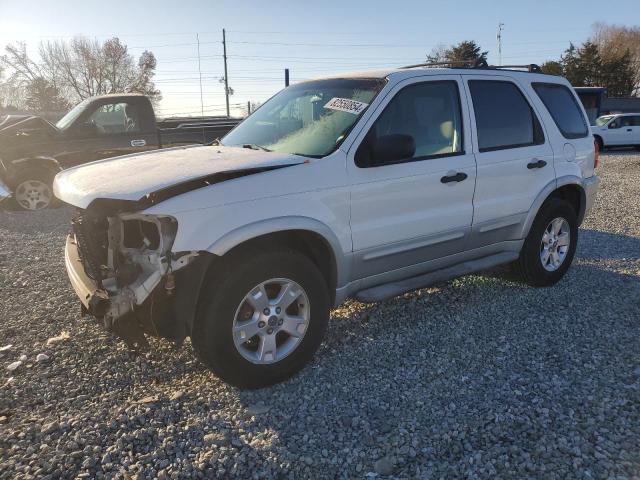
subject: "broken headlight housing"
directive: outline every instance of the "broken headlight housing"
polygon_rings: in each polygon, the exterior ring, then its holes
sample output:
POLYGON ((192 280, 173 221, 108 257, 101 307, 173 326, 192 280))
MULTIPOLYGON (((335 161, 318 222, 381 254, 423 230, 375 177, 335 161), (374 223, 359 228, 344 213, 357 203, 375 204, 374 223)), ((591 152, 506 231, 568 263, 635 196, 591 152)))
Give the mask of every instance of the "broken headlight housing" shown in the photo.
POLYGON ((113 220, 114 225, 110 225, 110 232, 113 228, 115 237, 114 241, 120 245, 120 250, 124 252, 131 250, 139 251, 142 250, 153 251, 165 254, 170 251, 177 232, 177 222, 174 218, 166 216, 156 216, 140 214, 123 214, 113 220))

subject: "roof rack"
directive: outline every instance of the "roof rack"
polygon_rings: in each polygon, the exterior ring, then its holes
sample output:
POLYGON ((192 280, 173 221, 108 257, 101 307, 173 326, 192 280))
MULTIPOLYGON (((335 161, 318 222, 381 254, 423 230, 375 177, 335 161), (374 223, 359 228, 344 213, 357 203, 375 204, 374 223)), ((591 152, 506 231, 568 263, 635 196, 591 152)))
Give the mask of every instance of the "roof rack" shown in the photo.
POLYGON ((508 70, 523 69, 531 73, 543 73, 541 68, 536 64, 510 65, 499 65, 501 66, 489 65, 484 59, 476 59, 474 60, 453 61, 433 62, 417 64, 400 67, 402 69, 409 69, 423 67, 436 67, 459 68, 488 69, 506 69, 508 70))

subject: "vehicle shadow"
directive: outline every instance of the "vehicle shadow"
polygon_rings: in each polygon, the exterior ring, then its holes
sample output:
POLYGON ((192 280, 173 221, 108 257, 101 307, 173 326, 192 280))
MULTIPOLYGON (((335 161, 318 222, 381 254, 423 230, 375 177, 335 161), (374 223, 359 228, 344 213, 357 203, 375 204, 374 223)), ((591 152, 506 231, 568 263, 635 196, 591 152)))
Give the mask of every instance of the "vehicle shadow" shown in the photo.
MULTIPOLYGON (((350 301, 333 312, 327 338, 313 363, 289 381, 258 391, 238 391, 238 399, 247 409, 256 403, 265 405, 269 412, 249 418, 246 427, 276 431, 282 451, 304 455, 297 432, 306 431, 310 441, 322 442, 322 435, 373 448, 376 456, 395 455, 400 467, 415 476, 414 466, 431 462, 445 469, 448 464, 464 461, 465 455, 499 446, 525 450, 544 446, 545 436, 539 432, 530 444, 517 434, 524 427, 515 420, 496 424, 498 418, 510 418, 509 412, 543 408, 554 412, 560 395, 570 399, 563 407, 575 410, 574 419, 557 413, 552 424, 533 413, 529 421, 539 424, 536 430, 559 436, 576 422, 589 419, 594 411, 589 409, 607 395, 615 397, 610 401, 626 402, 632 393, 624 386, 633 381, 640 345, 640 238, 583 230, 575 263, 562 281, 552 288, 536 289, 489 274, 473 275, 377 304, 365 305, 350 301), (412 431, 422 447, 414 456, 398 454, 391 446, 407 431, 412 431), (443 434, 449 429, 433 426, 442 422, 467 436, 462 445, 443 434), (482 444, 482 430, 496 427, 500 432, 493 446, 482 444), (286 402, 288 412, 280 411, 278 402, 286 402), (547 305, 555 306, 550 316, 547 305)), ((340 455, 338 447, 328 455, 340 455)), ((370 466, 377 458, 366 459, 370 466)))

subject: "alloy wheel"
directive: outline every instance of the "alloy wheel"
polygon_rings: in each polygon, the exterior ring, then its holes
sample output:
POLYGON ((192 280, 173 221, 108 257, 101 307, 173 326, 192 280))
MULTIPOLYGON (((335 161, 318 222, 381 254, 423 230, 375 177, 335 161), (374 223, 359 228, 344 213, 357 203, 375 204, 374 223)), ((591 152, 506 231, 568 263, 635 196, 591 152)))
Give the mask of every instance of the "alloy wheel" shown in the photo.
POLYGON ((545 270, 552 272, 558 270, 564 262, 569 251, 570 245, 570 226, 567 220, 561 217, 557 217, 550 222, 546 228, 543 234, 540 247, 540 259, 545 270))
POLYGON ((234 318, 232 329, 234 344, 238 352, 247 360, 256 364, 270 364, 278 362, 292 353, 300 344, 309 326, 310 312, 309 298, 303 288, 294 281, 284 278, 274 278, 261 283, 246 294, 237 309, 234 318))
POLYGON ((47 208, 50 204, 52 199, 52 192, 50 186, 40 180, 26 180, 18 185, 15 190, 15 200, 21 207, 27 210, 39 210, 47 208))

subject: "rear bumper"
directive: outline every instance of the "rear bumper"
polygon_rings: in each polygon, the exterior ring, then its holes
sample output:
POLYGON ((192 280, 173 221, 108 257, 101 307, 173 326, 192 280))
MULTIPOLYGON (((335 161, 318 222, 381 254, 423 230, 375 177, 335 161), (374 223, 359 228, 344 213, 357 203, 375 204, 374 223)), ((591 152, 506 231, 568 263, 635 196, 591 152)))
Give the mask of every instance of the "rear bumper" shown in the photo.
POLYGON ((585 194, 586 200, 584 213, 583 218, 585 218, 589 213, 593 206, 597 192, 599 188, 600 182, 600 178, 596 175, 592 176, 583 180, 582 184, 585 194))
POLYGON ((65 265, 70 282, 76 294, 87 311, 93 315, 99 317, 103 315, 108 305, 108 295, 106 291, 100 288, 96 282, 87 275, 85 271, 79 255, 78 247, 75 240, 75 236, 69 235, 67 238, 65 248, 65 265))

